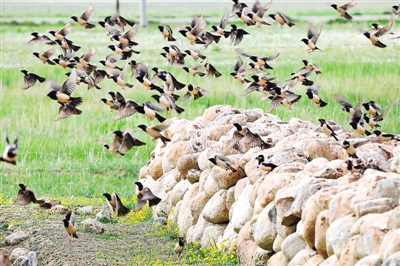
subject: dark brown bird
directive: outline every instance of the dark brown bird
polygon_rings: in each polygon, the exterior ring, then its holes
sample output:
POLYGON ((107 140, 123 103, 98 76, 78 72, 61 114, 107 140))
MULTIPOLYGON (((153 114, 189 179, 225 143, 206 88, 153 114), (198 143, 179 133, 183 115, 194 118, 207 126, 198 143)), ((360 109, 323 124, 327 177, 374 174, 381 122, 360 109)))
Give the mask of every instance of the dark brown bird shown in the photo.
POLYGON ((27 71, 28 70, 21 70, 22 73, 24 73, 24 84, 23 89, 26 90, 31 87, 38 81, 41 83, 43 83, 46 79, 35 74, 27 71))
POLYGON ((150 207, 154 206, 160 203, 161 200, 162 199, 154 195, 148 187, 144 187, 142 183, 140 182, 134 182, 134 184, 136 184, 138 188, 137 199, 136 206, 134 210, 135 212, 138 211, 139 211, 148 203, 150 207))
POLYGON ((179 237, 178 242, 175 246, 174 251, 178 256, 179 257, 184 249, 184 242, 183 237, 179 237))
POLYGON ((281 105, 288 105, 290 110, 292 108, 292 104, 300 100, 301 96, 294 93, 288 90, 285 90, 279 87, 273 87, 272 89, 275 93, 276 94, 272 97, 272 101, 270 106, 267 111, 267 113, 271 112, 272 110, 281 105))
POLYGON ((125 154, 120 152, 119 149, 124 139, 123 132, 119 130, 117 130, 112 133, 115 134, 115 136, 112 143, 110 144, 107 143, 103 141, 98 140, 97 143, 101 145, 107 149, 108 151, 113 153, 114 157, 118 154, 119 154, 122 156, 126 155, 125 154))
MULTIPOLYGON (((272 147, 271 145, 263 140, 260 135, 251 131, 248 127, 244 127, 244 136, 240 141, 246 145, 247 146, 249 146, 253 148, 255 147, 259 147, 262 149, 267 149, 272 147)), ((235 125, 237 128, 237 129, 239 128, 235 125)))
POLYGON ((91 29, 95 27, 95 25, 88 22, 92 17, 94 13, 94 6, 91 4, 90 3, 86 10, 80 17, 74 16, 72 16, 71 19, 83 26, 87 29, 91 29))
POLYGON ((356 0, 352 0, 352 1, 344 5, 340 6, 339 6, 336 4, 332 4, 331 7, 335 9, 340 15, 342 17, 348 20, 352 20, 352 16, 347 13, 347 10, 356 6, 357 2, 356 0))
POLYGON ((23 184, 19 184, 20 189, 18 191, 17 197, 14 199, 12 200, 19 205, 27 205, 31 203, 36 203, 37 201, 35 196, 33 192, 27 187, 23 184))
POLYGON ((224 33, 224 37, 227 38, 229 37, 230 39, 230 45, 236 46, 237 45, 243 40, 244 36, 249 34, 251 34, 243 29, 239 28, 234 24, 231 24, 231 31, 225 31, 224 33))
POLYGON ((57 115, 54 120, 57 121, 67 118, 72 115, 78 115, 82 114, 82 111, 76 108, 76 105, 72 103, 59 103, 61 105, 59 108, 57 115))
POLYGON ((206 63, 204 67, 205 69, 205 75, 206 73, 205 77, 208 78, 206 77, 211 77, 213 76, 217 78, 221 77, 222 75, 214 66, 209 63, 206 63))
POLYGON ((107 200, 107 204, 108 204, 112 212, 117 212, 117 216, 120 217, 124 216, 130 213, 131 209, 128 208, 123 205, 119 197, 116 193, 111 194, 111 195, 108 193, 103 193, 103 196, 105 196, 107 200))
POLYGON ((75 238, 78 238, 76 231, 76 228, 74 227, 75 221, 75 213, 70 211, 66 214, 66 215, 64 219, 63 220, 64 225, 69 235, 75 238))

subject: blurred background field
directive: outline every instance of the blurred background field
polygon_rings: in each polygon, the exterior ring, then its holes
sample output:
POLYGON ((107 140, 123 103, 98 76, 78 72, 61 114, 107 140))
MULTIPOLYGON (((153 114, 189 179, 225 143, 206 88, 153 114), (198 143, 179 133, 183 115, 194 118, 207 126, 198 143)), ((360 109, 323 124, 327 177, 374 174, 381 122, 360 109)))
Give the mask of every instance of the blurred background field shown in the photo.
MULTIPOLYGON (((388 47, 384 49, 374 47, 354 26, 358 25, 368 29, 375 22, 385 25, 389 22, 391 6, 398 5, 397 1, 359 1, 356 7, 348 12, 355 16, 353 21, 344 21, 325 1, 281 1, 275 0, 267 14, 281 11, 297 24, 293 28, 281 27, 275 23, 261 28, 247 27, 235 17, 229 19, 227 28, 232 22, 250 33, 238 46, 229 46, 229 40, 222 38, 218 44, 213 43, 206 50, 200 45, 195 45, 222 74, 220 78, 208 78, 192 77, 182 70, 174 66, 170 66, 160 54, 163 47, 171 44, 164 40, 156 26, 168 23, 174 31, 174 36, 181 39, 185 50, 191 45, 177 30, 189 24, 194 15, 203 15, 208 22, 207 30, 211 31, 211 25, 218 23, 226 8, 231 11, 232 1, 210 2, 193 2, 147 1, 148 26, 139 29, 136 40, 139 44, 135 49, 142 52, 130 58, 171 72, 180 81, 186 84, 190 83, 211 91, 210 95, 195 102, 191 100, 182 106, 186 110, 179 117, 192 119, 203 114, 204 110, 212 105, 227 104, 243 109, 260 108, 266 111, 270 103, 259 99, 263 96, 256 92, 241 97, 243 87, 229 75, 239 55, 234 50, 238 48, 258 56, 269 56, 279 52, 280 56, 270 63, 274 69, 269 72, 283 85, 290 75, 304 65, 301 60, 306 59, 322 68, 322 75, 311 74, 310 79, 321 86, 320 97, 329 104, 320 110, 306 98, 306 87, 299 84, 292 91, 303 96, 291 111, 283 106, 271 111, 286 122, 294 117, 318 123, 318 118, 333 120, 350 130, 350 116, 342 111, 332 95, 339 93, 354 104, 363 98, 375 101, 385 108, 399 100, 400 78, 400 40, 387 35, 381 38, 388 47), (307 48, 300 40, 305 37, 310 21, 315 26, 322 22, 322 32, 317 45, 324 51, 307 54, 307 48)), ((30 1, 2 2, 1 17, 1 63, 0 120, 2 132, 0 148, 4 149, 4 138, 7 127, 11 140, 19 131, 19 154, 17 167, 0 165, 0 191, 4 201, 15 196, 20 182, 27 185, 39 196, 71 196, 100 197, 103 192, 115 192, 124 197, 130 198, 135 188, 131 183, 137 180, 139 169, 148 162, 155 143, 141 131, 134 132, 135 136, 148 144, 142 147, 134 148, 123 157, 115 157, 98 144, 96 140, 112 142, 114 130, 134 128, 139 124, 157 124, 138 114, 118 121, 113 121, 114 114, 98 99, 108 97, 108 91, 120 91, 125 97, 141 103, 150 100, 155 91, 149 91, 132 77, 126 74, 126 80, 135 86, 131 89, 122 90, 111 80, 105 80, 99 84, 102 90, 88 90, 84 83, 76 87, 73 95, 83 97, 84 101, 80 108, 84 114, 54 122, 59 105, 46 96, 48 89, 45 84, 36 84, 26 91, 22 90, 23 75, 20 71, 24 69, 60 83, 64 82, 68 71, 58 66, 46 66, 30 54, 36 51, 41 53, 50 48, 45 45, 26 45, 34 31, 46 34, 50 30, 59 30, 70 20, 70 16, 82 14, 90 2, 48 1, 34 2, 30 1)), ((76 54, 80 57, 88 47, 97 47, 97 53, 91 63, 103 69, 99 61, 112 52, 106 46, 114 43, 97 23, 115 12, 115 1, 94 1, 95 13, 91 21, 97 25, 94 30, 86 30, 74 22, 69 38, 82 48, 76 54)), ((399 113, 397 106, 390 109, 381 126, 382 132, 399 133, 399 113)), ((139 22, 140 1, 121 1, 120 11, 122 16, 135 22, 139 22)), ((398 19, 391 30, 400 36, 400 27, 398 19)), ((187 56, 184 64, 191 67, 198 63, 187 56)), ((127 61, 120 61, 116 63, 122 68, 127 61)), ((161 114, 167 117, 178 116, 174 111, 171 115, 161 114)), ((182 96, 186 88, 178 93, 182 96)), ((247 58, 243 58, 246 63, 251 61, 247 58)), ((61 52, 56 48, 56 56, 61 52)))

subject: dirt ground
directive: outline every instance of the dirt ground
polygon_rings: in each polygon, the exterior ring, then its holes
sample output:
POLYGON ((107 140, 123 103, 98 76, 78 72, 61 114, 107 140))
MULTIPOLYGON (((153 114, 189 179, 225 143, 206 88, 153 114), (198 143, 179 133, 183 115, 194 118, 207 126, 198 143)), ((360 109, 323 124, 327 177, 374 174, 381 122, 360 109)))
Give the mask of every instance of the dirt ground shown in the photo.
POLYGON ((106 231, 102 234, 97 234, 93 229, 77 224, 87 218, 94 218, 94 215, 76 215, 78 239, 72 238, 67 234, 62 221, 65 214, 53 214, 35 204, 27 206, 8 205, 0 206, 0 248, 10 255, 13 249, 20 247, 36 252, 39 265, 149 265, 148 261, 156 254, 157 258, 166 261, 172 262, 177 259, 173 249, 177 240, 170 237, 157 237, 152 228, 152 222, 132 224, 122 224, 110 223, 104 224, 106 231), (13 246, 7 246, 4 241, 6 236, 17 230, 23 230, 27 236, 25 240, 13 246))

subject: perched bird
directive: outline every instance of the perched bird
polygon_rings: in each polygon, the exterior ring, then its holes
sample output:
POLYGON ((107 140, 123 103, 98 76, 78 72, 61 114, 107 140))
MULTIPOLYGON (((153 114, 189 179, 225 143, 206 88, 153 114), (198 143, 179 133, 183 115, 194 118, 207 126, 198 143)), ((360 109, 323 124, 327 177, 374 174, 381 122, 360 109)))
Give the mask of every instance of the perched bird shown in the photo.
POLYGON ((373 140, 371 139, 366 139, 366 140, 355 142, 349 142, 348 140, 344 140, 341 144, 341 145, 346 151, 349 156, 357 158, 356 151, 357 148, 361 146, 371 142, 373 140))
POLYGON ((357 105, 353 107, 349 102, 348 100, 338 94, 334 94, 335 99, 342 105, 342 110, 352 115, 354 114, 355 110, 360 109, 361 106, 363 102, 363 100, 359 101, 357 105))
POLYGON ((22 73, 24 73, 24 84, 23 89, 26 90, 31 87, 38 81, 41 83, 43 83, 46 79, 35 74, 27 71, 28 70, 21 70, 22 73))
POLYGON ((281 25, 281 29, 285 24, 288 25, 290 27, 294 26, 295 24, 287 19, 285 15, 283 13, 279 12, 275 13, 277 14, 269 14, 269 18, 270 17, 274 20, 281 25))
POLYGON ((91 4, 90 3, 86 10, 80 17, 74 16, 72 16, 71 19, 83 26, 87 29, 91 29, 95 27, 95 25, 88 22, 92 17, 94 13, 94 6, 91 4))
POLYGON ((328 136, 327 140, 329 140, 332 136, 335 140, 339 141, 336 134, 332 128, 326 123, 325 119, 319 118, 321 119, 318 119, 320 122, 321 129, 324 134, 328 136))
POLYGON ((74 211, 69 211, 66 215, 64 219, 63 220, 64 225, 69 235, 75 238, 79 238, 78 237, 76 233, 76 228, 74 227, 75 221, 75 215, 74 211))
POLYGON ((107 200, 107 203, 110 208, 112 212, 117 212, 117 216, 120 217, 127 215, 131 210, 123 205, 119 197, 116 193, 111 194, 111 195, 108 193, 103 193, 103 196, 105 196, 107 200))
POLYGON ((362 163, 357 160, 356 164, 355 162, 354 164, 353 161, 349 159, 350 160, 346 160, 345 162, 347 166, 347 170, 352 173, 359 173, 363 174, 363 173, 366 169, 366 167, 362 163))
POLYGON ((274 170, 274 169, 278 166, 270 162, 266 162, 264 157, 265 156, 261 154, 257 156, 256 159, 258 162, 258 168, 263 171, 268 172, 270 172, 274 170))
POLYGON ((162 34, 165 40, 166 38, 169 41, 176 41, 176 39, 172 36, 173 34, 173 32, 169 25, 163 25, 165 26, 160 25, 159 27, 158 25, 158 28, 162 34))
POLYGON ((373 132, 377 137, 379 142, 381 143, 386 142, 392 140, 400 141, 400 137, 399 136, 387 133, 382 133, 382 132, 378 130, 374 130, 373 132))
POLYGON ((244 36, 249 34, 251 34, 243 29, 239 28, 234 24, 231 24, 231 31, 225 31, 224 34, 225 38, 230 38, 230 45, 236 46, 243 40, 244 36))
POLYGON ((27 187, 23 184, 19 184, 20 190, 19 188, 17 196, 14 200, 13 198, 13 202, 17 203, 19 205, 27 205, 31 203, 36 203, 37 201, 35 196, 33 192, 27 187))
POLYGON ((168 128, 171 124, 171 120, 170 119, 166 119, 165 121, 157 125, 153 126, 147 126, 142 124, 137 126, 141 129, 146 133, 151 136, 153 141, 157 139, 161 139, 161 141, 165 144, 171 140, 161 134, 161 132, 162 132, 168 128))
POLYGON ((41 44, 43 43, 49 45, 55 45, 56 43, 55 41, 51 40, 48 36, 41 34, 37 32, 34 32, 30 34, 35 37, 33 38, 26 43, 27 45, 36 44, 41 44))
POLYGON ((183 237, 179 237, 178 242, 175 246, 174 251, 178 256, 179 257, 184 249, 184 242, 183 237))
POLYGON ((234 172, 238 172, 237 171, 233 166, 232 168, 232 161, 227 157, 221 154, 215 154, 208 159, 208 160, 214 164, 215 165, 224 169, 228 171, 234 172))
POLYGON ((349 123, 355 131, 362 135, 367 135, 367 136, 371 134, 369 131, 364 128, 364 116, 361 111, 360 109, 356 109, 354 113, 351 118, 351 122, 349 123))
POLYGON ((319 85, 315 85, 307 89, 306 94, 311 101, 316 104, 318 108, 323 107, 324 107, 329 103, 324 102, 318 95, 318 92, 320 88, 319 85))
POLYGON ((8 136, 8 134, 6 131, 6 139, 5 137, 6 142, 6 146, 4 151, 2 155, 2 157, 0 157, 0 161, 1 161, 16 165, 17 161, 18 147, 18 133, 13 143, 10 143, 8 136))
POLYGON ((144 187, 142 183, 140 182, 134 182, 134 184, 136 184, 138 188, 137 199, 136 208, 135 206, 134 212, 139 211, 148 203, 150 207, 157 205, 161 200, 162 199, 154 195, 148 187, 144 187))
POLYGON ((305 43, 307 45, 308 49, 308 53, 314 52, 316 50, 320 50, 322 53, 322 50, 317 47, 316 44, 321 33, 322 25, 322 23, 321 23, 319 28, 317 31, 311 24, 309 27, 307 35, 307 38, 303 38, 301 41, 305 43))
POLYGON ((225 12, 218 25, 217 26, 213 25, 210 27, 213 29, 214 33, 216 33, 220 35, 224 35, 225 28, 227 24, 228 18, 228 10, 226 9, 225 8, 225 12))
POLYGON ((80 105, 82 102, 82 98, 80 97, 71 97, 71 95, 73 91, 76 86, 76 82, 77 74, 75 67, 71 72, 67 80, 61 85, 57 84, 55 81, 49 81, 49 85, 50 91, 47 95, 49 97, 53 100, 55 100, 62 104, 72 104, 76 106, 80 105))
POLYGON ((356 0, 352 0, 352 1, 348 3, 341 6, 339 6, 336 4, 332 4, 331 7, 335 9, 340 15, 342 17, 348 20, 352 20, 352 16, 347 13, 347 10, 356 6, 357 2, 356 0))
POLYGON ((200 17, 196 17, 192 19, 191 27, 180 30, 179 31, 183 36, 189 40, 191 45, 198 44, 205 44, 205 42, 200 38, 204 35, 206 28, 206 23, 205 19, 201 16, 200 17))
MULTIPOLYGON (((239 141, 245 144, 247 146, 249 146, 253 148, 255 147, 259 147, 262 149, 267 149, 272 147, 271 145, 263 140, 259 134, 252 132, 248 127, 244 127, 244 137, 239 141)), ((237 128, 238 129, 237 125, 235 125, 237 128)))
POLYGON ((54 55, 55 51, 54 47, 49 48, 47 51, 42 54, 40 54, 37 52, 33 52, 32 55, 33 55, 43 62, 43 64, 55 65, 57 64, 50 60, 50 56, 51 57, 54 55))
POLYGON ((191 97, 192 95, 194 100, 197 100, 202 97, 209 94, 210 92, 197 86, 191 85, 193 84, 188 84, 188 89, 182 98, 181 104, 183 104, 188 101, 191 97))

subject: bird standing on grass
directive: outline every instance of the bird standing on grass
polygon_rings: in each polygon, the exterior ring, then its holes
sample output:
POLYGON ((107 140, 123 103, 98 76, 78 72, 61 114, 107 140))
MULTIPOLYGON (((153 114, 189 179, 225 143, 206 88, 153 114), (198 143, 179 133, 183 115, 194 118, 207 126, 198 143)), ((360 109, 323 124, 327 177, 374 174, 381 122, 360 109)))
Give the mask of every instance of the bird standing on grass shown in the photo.
POLYGON ((183 237, 179 237, 178 242, 175 246, 174 251, 178 256, 179 257, 184 249, 184 242, 183 237))
POLYGON ((33 192, 27 187, 23 184, 19 184, 20 189, 18 191, 17 197, 14 199, 12 200, 19 205, 27 205, 31 203, 36 203, 37 201, 35 196, 33 192))
POLYGON ((76 233, 76 228, 74 227, 75 221, 75 213, 70 211, 66 214, 66 215, 64 219, 63 220, 64 226, 69 235, 75 238, 79 238, 78 237, 76 233))

